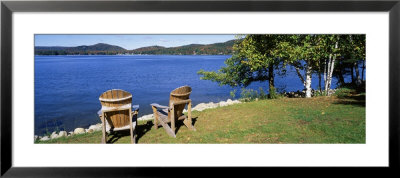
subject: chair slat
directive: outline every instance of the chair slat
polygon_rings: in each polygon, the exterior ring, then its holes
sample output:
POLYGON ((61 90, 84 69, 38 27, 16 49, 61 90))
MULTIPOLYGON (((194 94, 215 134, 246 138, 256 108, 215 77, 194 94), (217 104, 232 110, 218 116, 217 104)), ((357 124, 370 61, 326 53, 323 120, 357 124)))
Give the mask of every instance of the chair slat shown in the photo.
POLYGON ((130 116, 129 110, 131 110, 132 104, 132 96, 130 93, 123 90, 117 89, 113 89, 107 91, 100 95, 99 99, 102 106, 102 111, 105 112, 106 121, 109 126, 114 129, 119 130, 122 128, 126 128, 126 126, 129 130, 131 123, 130 124, 129 114, 130 116))

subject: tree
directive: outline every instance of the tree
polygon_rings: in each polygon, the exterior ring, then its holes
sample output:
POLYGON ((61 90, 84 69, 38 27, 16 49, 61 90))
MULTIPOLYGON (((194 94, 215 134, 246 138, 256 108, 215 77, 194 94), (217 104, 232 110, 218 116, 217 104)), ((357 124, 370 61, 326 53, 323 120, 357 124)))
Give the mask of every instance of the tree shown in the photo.
POLYGON ((351 60, 352 58, 353 60, 353 68, 354 66, 356 76, 355 77, 355 82, 354 82, 358 87, 362 82, 360 77, 359 68, 359 62, 362 61, 363 63, 362 75, 363 75, 365 66, 365 35, 349 35, 349 44, 348 51, 351 60))
POLYGON ((341 39, 341 35, 321 35, 322 47, 322 53, 321 57, 323 57, 324 65, 324 82, 325 86, 324 87, 326 95, 329 95, 329 92, 331 85, 332 78, 336 60, 340 55, 339 50, 340 52, 339 44, 341 39))
POLYGON ((205 80, 209 80, 217 82, 221 85, 238 86, 242 86, 246 87, 255 81, 268 81, 268 86, 270 94, 274 89, 274 70, 279 69, 279 65, 282 64, 281 59, 279 56, 280 52, 279 43, 286 35, 247 35, 245 36, 239 36, 233 47, 234 53, 231 58, 227 59, 225 62, 226 66, 217 71, 218 72, 200 70, 197 74, 202 75, 201 79, 205 80))
POLYGON ((311 94, 312 70, 318 68, 318 65, 320 57, 320 47, 318 46, 320 42, 320 38, 316 35, 289 35, 289 37, 285 40, 281 42, 281 55, 285 58, 284 62, 285 61, 294 67, 298 76, 306 90, 306 98, 310 98, 311 94), (305 71, 303 76, 302 71, 305 71))
POLYGON ((340 51, 341 55, 341 62, 337 64, 337 69, 334 74, 337 75, 339 79, 339 84, 342 85, 344 84, 344 79, 343 75, 347 73, 351 73, 350 74, 352 81, 351 83, 355 85, 359 86, 364 78, 365 62, 365 35, 351 34, 353 35, 342 35, 340 43, 341 43, 341 47, 340 51), (359 67, 361 61, 362 65, 361 78, 360 75, 359 67))

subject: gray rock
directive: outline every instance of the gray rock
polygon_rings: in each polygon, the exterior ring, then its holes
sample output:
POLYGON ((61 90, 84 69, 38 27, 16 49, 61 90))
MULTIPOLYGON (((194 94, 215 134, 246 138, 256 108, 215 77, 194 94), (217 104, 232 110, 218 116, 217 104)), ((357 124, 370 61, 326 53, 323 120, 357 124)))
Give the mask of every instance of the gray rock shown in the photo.
POLYGON ((147 114, 149 115, 145 115, 139 118, 138 119, 138 120, 143 121, 155 120, 154 119, 153 114, 147 114))
POLYGON ((97 125, 92 125, 87 129, 89 130, 92 129, 90 130, 97 131, 101 131, 102 128, 100 124, 95 124, 97 125))
POLYGON ((68 135, 66 131, 60 131, 58 135, 58 137, 66 137, 68 135))
POLYGON ((53 132, 50 137, 52 139, 58 138, 58 134, 55 132, 53 132))
POLYGON ((51 139, 47 136, 45 136, 41 138, 40 141, 47 141, 51 139))
POLYGON ((202 111, 206 109, 213 108, 215 108, 219 106, 221 104, 217 103, 209 102, 210 103, 205 104, 207 103, 201 103, 195 106, 192 110, 195 111, 202 111))
POLYGON ((237 104, 242 103, 238 100, 236 100, 232 101, 233 104, 237 104))
POLYGON ((222 102, 219 102, 219 106, 221 107, 228 106, 230 104, 224 101, 220 101, 222 102))
POLYGON ((74 134, 84 134, 85 133, 85 129, 83 128, 77 128, 74 130, 74 134))

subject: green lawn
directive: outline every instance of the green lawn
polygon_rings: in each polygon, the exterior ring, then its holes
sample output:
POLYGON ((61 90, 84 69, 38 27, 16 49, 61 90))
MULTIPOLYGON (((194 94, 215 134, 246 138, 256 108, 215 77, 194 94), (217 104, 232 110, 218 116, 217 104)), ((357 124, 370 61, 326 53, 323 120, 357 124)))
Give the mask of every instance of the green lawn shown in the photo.
MULTIPOLYGON (((304 98, 284 98, 249 102, 192 113, 197 131, 193 132, 180 122, 177 123, 177 137, 173 138, 168 136, 163 128, 154 129, 152 121, 144 123, 139 123, 137 127, 139 144, 148 143, 366 143, 366 125, 365 94, 351 94, 348 96, 343 95, 328 97, 316 97, 308 99, 304 98)), ((71 136, 38 143, 101 143, 101 132, 71 136)), ((113 143, 130 143, 129 131, 125 132, 118 132, 114 135, 109 135, 108 142, 113 143)))

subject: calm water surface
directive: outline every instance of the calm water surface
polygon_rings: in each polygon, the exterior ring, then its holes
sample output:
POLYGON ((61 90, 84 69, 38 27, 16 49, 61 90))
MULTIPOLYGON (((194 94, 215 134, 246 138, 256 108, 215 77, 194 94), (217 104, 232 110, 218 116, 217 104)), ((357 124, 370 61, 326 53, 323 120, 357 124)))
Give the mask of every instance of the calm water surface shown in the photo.
MULTIPOLYGON (((70 131, 77 127, 87 127, 100 121, 96 113, 101 107, 98 97, 104 92, 110 89, 124 89, 133 95, 133 104, 140 104, 139 116, 152 113, 150 103, 157 103, 168 106, 169 93, 174 89, 187 84, 192 87, 191 97, 194 106, 199 103, 206 102, 217 102, 228 99, 233 88, 226 86, 220 86, 216 83, 209 81, 201 80, 197 72, 201 69, 215 71, 225 65, 224 61, 231 56, 220 55, 214 56, 185 56, 163 55, 139 55, 135 56, 35 56, 35 134, 41 135, 47 131, 51 132, 56 129, 70 131)), ((303 90, 303 86, 293 68, 288 67, 286 76, 276 76, 275 83, 278 89, 289 91, 303 90)), ((256 82, 247 88, 257 89, 261 86, 267 92, 267 83, 256 82)), ((318 76, 313 76, 312 86, 317 89, 318 83, 318 76)), ((334 79, 332 88, 336 88, 336 79, 334 79)))

